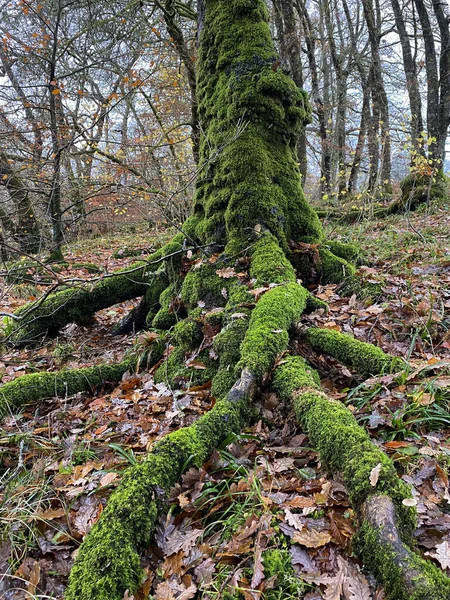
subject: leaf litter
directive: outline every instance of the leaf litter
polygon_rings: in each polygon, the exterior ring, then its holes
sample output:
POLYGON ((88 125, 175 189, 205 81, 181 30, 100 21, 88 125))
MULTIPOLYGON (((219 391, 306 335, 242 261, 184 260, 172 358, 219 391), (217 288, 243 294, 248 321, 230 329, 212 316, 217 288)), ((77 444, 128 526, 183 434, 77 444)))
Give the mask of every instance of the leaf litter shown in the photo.
MULTIPOLYGON (((245 600, 258 600, 279 585, 276 576, 268 576, 264 558, 267 551, 288 549, 289 563, 305 585, 304 600, 334 599, 339 600, 383 599, 384 595, 351 554, 351 539, 357 523, 341 481, 328 478, 303 432, 293 426, 293 417, 282 411, 272 393, 262 396, 260 411, 264 418, 212 456, 202 468, 189 470, 172 490, 167 516, 161 517, 154 541, 142 558, 146 579, 136 594, 126 591, 124 599, 188 600, 194 598, 218 599, 226 591, 239 590, 245 600)), ((8 510, 19 514, 31 539, 16 525, 11 536, 0 544, 0 592, 6 600, 17 600, 41 593, 57 600, 61 598, 78 545, 99 518, 107 500, 127 466, 140 460, 156 441, 169 432, 191 423, 212 405, 209 387, 173 393, 165 384, 154 384, 151 373, 127 374, 115 389, 98 389, 93 396, 79 395, 40 403, 39 408, 28 406, 20 417, 6 417, 0 435, 0 450, 5 474, 23 463, 17 487, 8 486, 0 491, 3 523, 8 510), (24 443, 20 451, 16 436, 19 430, 24 443)), ((364 341, 374 342, 395 355, 408 356, 416 370, 406 375, 390 374, 364 381, 326 355, 307 357, 325 376, 324 387, 331 396, 344 401, 395 462, 403 479, 412 485, 419 518, 417 541, 420 551, 444 569, 450 569, 450 496, 448 488, 449 445, 450 339, 445 315, 450 307, 450 270, 444 266, 447 247, 442 242, 436 264, 428 264, 427 250, 417 241, 402 274, 386 259, 360 271, 365 279, 382 285, 380 296, 365 301, 339 297, 335 286, 319 287, 318 296, 330 304, 330 312, 317 311, 308 317, 310 323, 348 333, 364 341)), ((66 327, 57 340, 52 340, 36 350, 11 350, 0 359, 1 382, 7 382, 37 368, 50 370, 120 360, 126 347, 133 344, 131 337, 111 337, 111 328, 135 303, 127 303, 99 313, 95 328, 66 327)), ((29 298, 16 297, 10 288, 1 296, 11 311, 29 298)), ((96 249, 103 257, 106 271, 125 263, 110 260, 110 248, 96 249)), ((232 268, 218 273, 225 279, 236 275, 232 268)), ((192 368, 203 368, 195 355, 191 356, 192 368)), ((255 289, 255 302, 269 288, 255 289)), ((379 474, 375 468, 370 477, 375 488, 379 474)), ((70 276, 87 274, 72 269, 70 276)))

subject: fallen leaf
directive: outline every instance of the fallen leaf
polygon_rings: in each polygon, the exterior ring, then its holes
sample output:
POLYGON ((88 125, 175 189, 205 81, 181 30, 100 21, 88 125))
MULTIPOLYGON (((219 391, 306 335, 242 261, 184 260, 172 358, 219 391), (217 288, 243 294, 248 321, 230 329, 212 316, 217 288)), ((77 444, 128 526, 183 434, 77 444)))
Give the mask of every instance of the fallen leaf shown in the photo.
POLYGON ((227 267, 222 269, 216 270, 216 273, 219 277, 227 279, 236 276, 234 269, 230 267, 227 267))
POLYGON ((100 483, 99 487, 105 487, 109 485, 118 478, 118 474, 115 472, 110 472, 103 476, 101 480, 100 479, 100 483))
POLYGON ((372 469, 369 478, 372 487, 376 486, 379 479, 380 474, 382 466, 379 462, 378 465, 372 469))
POLYGON ((297 515, 293 513, 287 508, 284 509, 285 516, 285 520, 289 525, 293 527, 299 531, 302 531, 304 528, 304 524, 298 515, 297 515))
POLYGON ((425 552, 425 554, 430 556, 436 559, 441 564, 442 568, 450 569, 450 541, 446 540, 440 544, 436 545, 436 552, 433 553, 429 552, 425 552))
POLYGON ((299 532, 295 532, 292 539, 293 543, 297 543, 302 545, 308 548, 318 548, 327 544, 330 542, 332 537, 330 533, 326 531, 319 531, 315 529, 304 529, 299 532))

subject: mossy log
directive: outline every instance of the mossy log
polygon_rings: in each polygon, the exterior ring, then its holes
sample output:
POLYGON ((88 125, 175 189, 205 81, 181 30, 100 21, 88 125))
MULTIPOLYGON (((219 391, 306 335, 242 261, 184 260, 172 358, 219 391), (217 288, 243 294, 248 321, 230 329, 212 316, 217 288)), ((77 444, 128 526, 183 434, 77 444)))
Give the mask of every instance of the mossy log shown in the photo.
POLYGON ((342 212, 333 210, 317 209, 318 216, 323 219, 335 219, 345 223, 355 223, 361 220, 369 218, 374 220, 385 218, 389 216, 415 210, 423 204, 433 202, 441 202, 447 200, 449 196, 448 183, 443 175, 439 173, 432 177, 413 174, 408 175, 401 183, 401 194, 399 198, 385 206, 371 206, 365 209, 356 209, 346 212, 342 212))
POLYGON ((317 351, 328 354, 353 370, 361 376, 368 377, 382 373, 388 373, 407 368, 407 363, 400 358, 388 354, 378 347, 372 344, 360 341, 348 334, 344 334, 337 331, 323 328, 310 327, 301 331, 301 336, 317 351))
POLYGON ((134 369, 137 363, 137 358, 131 357, 115 364, 107 364, 77 369, 70 369, 53 372, 42 372, 27 374, 0 386, 0 417, 21 408, 27 404, 46 398, 59 397, 66 397, 81 392, 88 392, 108 382, 118 382, 125 372, 134 369))
POLYGON ((391 600, 448 600, 450 596, 450 579, 438 568, 415 553, 410 546, 416 522, 416 510, 402 502, 411 497, 411 488, 398 477, 393 463, 382 450, 373 444, 365 430, 360 427, 352 413, 342 403, 328 398, 320 389, 318 376, 301 357, 288 357, 282 361, 275 371, 273 382, 274 387, 285 401, 291 401, 297 418, 326 466, 334 473, 340 473, 349 495, 350 500, 358 515, 361 526, 353 543, 364 563, 377 577, 378 581, 384 585, 387 598, 391 600), (379 477, 375 484, 370 480, 374 468, 380 468, 379 477))
POLYGON ((44 335, 56 335, 61 328, 72 322, 82 324, 89 323, 97 311, 128 300, 145 295, 149 287, 153 285, 158 286, 159 279, 167 277, 167 272, 177 269, 181 258, 183 236, 178 236, 151 256, 146 262, 139 262, 106 277, 91 285, 87 283, 78 288, 71 288, 58 291, 21 307, 14 313, 18 319, 10 322, 7 341, 18 345, 37 341, 44 335), (166 271, 162 274, 159 270, 162 262, 166 262, 166 271))

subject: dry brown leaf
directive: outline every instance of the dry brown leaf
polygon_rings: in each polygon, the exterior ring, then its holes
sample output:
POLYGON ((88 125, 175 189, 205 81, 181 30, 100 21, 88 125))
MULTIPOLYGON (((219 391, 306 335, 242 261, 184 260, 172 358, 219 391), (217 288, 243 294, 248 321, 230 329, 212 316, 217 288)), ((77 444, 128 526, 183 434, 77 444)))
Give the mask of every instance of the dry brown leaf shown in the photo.
POLYGON ((233 268, 229 267, 227 267, 222 269, 216 270, 216 273, 219 277, 227 279, 236 276, 236 273, 233 268))
POLYGON ((182 550, 186 553, 188 553, 191 547, 194 546, 197 540, 203 532, 201 529, 193 529, 183 533, 175 529, 170 535, 167 535, 167 539, 165 549, 167 556, 176 553, 182 550))
POLYGON ((105 487, 109 485, 113 482, 118 478, 118 474, 115 472, 110 472, 103 476, 101 480, 100 479, 100 483, 99 487, 105 487))
POLYGON ((284 509, 285 517, 285 521, 290 525, 299 531, 302 531, 304 527, 304 524, 300 518, 299 515, 294 514, 287 508, 284 509))
POLYGON ((428 552, 424 553, 436 559, 441 564, 442 568, 446 569, 450 569, 450 541, 446 540, 440 544, 436 546, 436 552, 432 553, 428 552))
POLYGON ((59 518, 65 515, 66 514, 64 509, 62 508, 58 508, 60 509, 48 509, 36 515, 38 518, 43 520, 48 521, 59 518))
POLYGON ((28 581, 29 581, 27 588, 27 592, 31 595, 35 595, 36 589, 39 583, 40 579, 40 567, 39 562, 35 561, 30 572, 28 581))
POLYGON ((365 576, 357 571, 356 569, 351 569, 350 573, 346 580, 345 585, 344 591, 346 600, 372 600, 372 593, 368 582, 365 576))
POLYGON ((195 595, 197 591, 197 586, 194 584, 192 584, 188 587, 177 596, 177 600, 188 600, 192 599, 195 595))
POLYGON ((303 530, 294 534, 292 540, 293 543, 298 543, 306 547, 311 548, 318 548, 327 544, 331 541, 331 534, 326 531, 319 531, 315 529, 303 529, 303 530))
POLYGON ((158 584, 155 591, 155 596, 156 600, 175 600, 175 597, 173 592, 168 582, 163 582, 158 584))
POLYGON ((372 469, 369 477, 370 483, 374 488, 377 484, 381 471, 382 466, 379 462, 378 465, 372 469))

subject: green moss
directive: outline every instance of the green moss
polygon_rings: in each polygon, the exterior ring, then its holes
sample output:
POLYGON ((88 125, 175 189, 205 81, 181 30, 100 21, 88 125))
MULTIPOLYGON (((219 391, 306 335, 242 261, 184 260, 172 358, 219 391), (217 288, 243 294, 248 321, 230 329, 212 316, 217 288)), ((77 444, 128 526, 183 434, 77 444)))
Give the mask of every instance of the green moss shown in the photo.
POLYGON ((322 246, 327 249, 336 256, 341 258, 350 263, 356 263, 359 258, 361 254, 361 249, 357 245, 350 243, 346 243, 336 240, 326 240, 322 246))
POLYGON ((266 232, 255 244, 252 253, 252 257, 250 271, 251 278, 256 280, 256 285, 263 285, 271 283, 282 283, 290 281, 295 282, 296 276, 294 268, 286 257, 277 240, 272 234, 266 232))
POLYGON ((217 399, 224 399, 236 381, 236 378, 234 374, 234 369, 224 367, 220 367, 214 377, 212 381, 211 393, 213 397, 217 399))
POLYGON ((107 382, 118 382, 125 372, 134 368, 137 362, 137 358, 130 358, 114 365, 100 365, 92 367, 51 372, 45 372, 28 374, 0 386, 0 416, 7 414, 10 410, 17 409, 28 403, 42 399, 57 396, 64 397, 81 392, 90 391, 95 388, 103 385, 107 382))
MULTIPOLYGON (((161 292, 159 299, 160 308, 151 322, 151 326, 156 329, 168 330, 177 323, 177 314, 172 309, 172 303, 177 295, 178 283, 172 283, 161 292)), ((147 322, 153 313, 151 311, 147 318, 147 322)))
POLYGON ((281 69, 272 68, 278 58, 271 38, 266 8, 262 0, 221 2, 217 0, 209 0, 202 32, 198 66, 198 108, 203 131, 200 147, 200 162, 205 166, 198 180, 195 201, 195 235, 204 242, 228 240, 227 252, 231 254, 248 246, 249 232, 259 226, 272 232, 285 250, 290 239, 320 240, 322 236, 322 229, 316 214, 308 205, 302 192, 296 154, 296 142, 299 132, 311 115, 306 96, 281 69))
POLYGON ((305 288, 295 283, 289 283, 274 288, 262 296, 252 313, 249 326, 241 346, 241 359, 238 365, 239 369, 248 368, 259 379, 269 372, 277 356, 287 348, 289 339, 288 330, 295 321, 299 319, 305 308, 308 293, 305 288))
POLYGON ((309 294, 307 300, 305 312, 307 315, 317 310, 323 310, 327 314, 329 310, 328 304, 324 301, 318 298, 312 294, 309 294))
POLYGON ((364 376, 376 375, 385 372, 390 372, 396 369, 404 368, 405 364, 400 358, 394 357, 385 353, 379 348, 371 344, 359 341, 347 334, 343 334, 333 330, 314 328, 309 328, 304 334, 307 341, 315 349, 321 352, 326 352, 361 375, 364 376))
POLYGON ((400 560, 392 548, 384 544, 378 530, 365 521, 358 532, 353 544, 355 551, 363 558, 364 563, 375 575, 377 579, 384 587, 388 600, 448 600, 450 596, 450 579, 439 569, 429 562, 422 559, 405 547, 406 559, 400 560), (406 585, 402 572, 406 565, 415 572, 415 576, 406 585))
POLYGON ((320 261, 317 267, 320 279, 322 283, 339 283, 348 277, 354 274, 356 270, 355 267, 344 259, 334 254, 329 250, 323 246, 319 248, 320 261))
POLYGON ((320 454, 321 458, 331 471, 341 473, 351 501, 354 506, 358 507, 372 494, 387 493, 395 503, 405 531, 411 533, 415 526, 415 511, 402 504, 403 499, 411 497, 410 488, 398 476, 392 461, 378 448, 373 444, 365 430, 359 426, 353 414, 341 403, 330 400, 319 390, 317 377, 301 357, 286 357, 276 369, 274 377, 274 386, 281 395, 284 400, 293 399, 296 416, 320 454), (381 472, 375 488, 370 483, 371 470, 381 463, 381 472))
MULTIPOLYGON (((412 210, 418 205, 429 201, 438 202, 442 202, 447 201, 449 197, 448 184, 444 176, 437 175, 431 179, 427 176, 420 176, 415 174, 411 174, 404 179, 401 183, 401 193, 402 191, 401 205, 397 208, 406 208, 412 210)), ((391 212, 396 212, 392 210, 391 212)))
POLYGON ((183 282, 181 290, 181 298, 187 308, 193 308, 197 307, 199 301, 204 302, 207 308, 225 306, 228 295, 227 291, 233 283, 233 278, 226 279, 219 277, 216 273, 217 267, 209 264, 204 264, 199 268, 188 272, 183 282))
MULTIPOLYGON (((24 320, 13 322, 10 340, 15 343, 24 343, 35 340, 45 334, 56 335, 59 329, 71 322, 83 323, 96 312, 112 305, 144 295, 152 284, 160 278, 154 273, 161 267, 161 260, 165 257, 181 250, 183 236, 179 235, 148 258, 148 262, 137 262, 96 283, 90 287, 67 289, 50 294, 44 301, 39 300, 29 303, 17 310, 15 314, 24 320)), ((181 264, 181 254, 170 258, 165 262, 165 269, 170 279, 178 271, 181 264)))
POLYGON ((203 326, 200 319, 193 318, 192 312, 189 317, 181 321, 176 324, 172 333, 174 344, 184 350, 192 350, 200 344, 203 338, 202 330, 203 326))
POLYGON ((272 549, 264 551, 262 558, 264 569, 264 573, 266 580, 274 577, 275 579, 272 587, 265 592, 265 600, 285 600, 289 598, 298 599, 302 597, 306 591, 306 587, 293 570, 291 557, 289 551, 284 549, 272 549))
POLYGON ((199 368, 195 362, 193 367, 186 364, 187 358, 185 350, 180 347, 175 347, 168 357, 155 372, 154 378, 156 382, 166 382, 169 386, 186 388, 195 385, 202 385, 212 380, 219 366, 217 362, 210 357, 209 351, 205 350, 198 355, 195 360, 203 364, 206 368, 199 368))

